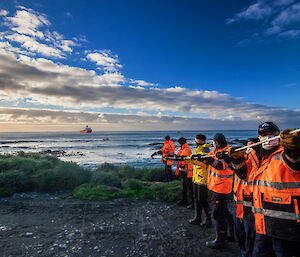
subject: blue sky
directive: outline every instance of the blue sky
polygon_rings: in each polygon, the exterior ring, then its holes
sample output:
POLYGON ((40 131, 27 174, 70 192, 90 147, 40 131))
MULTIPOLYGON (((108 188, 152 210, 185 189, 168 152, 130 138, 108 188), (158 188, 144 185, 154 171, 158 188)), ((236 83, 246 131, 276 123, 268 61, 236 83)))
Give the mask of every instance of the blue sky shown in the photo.
POLYGON ((72 1, 23 0, 19 1, 0 1, 0 121, 3 125, 1 131, 63 130, 76 130, 86 123, 92 124, 94 130, 227 129, 255 129, 262 121, 271 120, 283 127, 300 127, 300 2, 294 0, 212 1, 72 1))

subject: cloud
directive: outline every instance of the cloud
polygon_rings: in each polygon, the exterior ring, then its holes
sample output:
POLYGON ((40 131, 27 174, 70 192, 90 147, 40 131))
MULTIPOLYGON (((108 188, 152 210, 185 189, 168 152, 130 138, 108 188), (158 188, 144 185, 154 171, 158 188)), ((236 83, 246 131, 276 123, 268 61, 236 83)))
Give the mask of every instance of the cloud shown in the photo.
MULTIPOLYGON (((18 124, 51 124, 57 127, 64 123, 71 124, 93 122, 107 126, 113 126, 117 124, 120 129, 145 129, 182 128, 199 126, 203 129, 205 124, 215 124, 215 128, 219 126, 223 128, 236 128, 237 123, 242 128, 261 121, 274 120, 281 124, 300 124, 300 111, 254 103, 247 103, 238 98, 217 91, 193 90, 178 86, 167 88, 159 88, 157 84, 125 77, 120 71, 122 67, 118 56, 109 50, 88 50, 78 53, 80 59, 84 54, 85 59, 94 63, 99 69, 95 71, 68 65, 59 62, 54 58, 64 58, 73 52, 73 48, 87 40, 82 35, 68 40, 60 33, 48 30, 51 24, 46 16, 24 7, 20 7, 13 17, 3 17, 9 30, 0 33, 0 100, 2 106, 14 106, 14 109, 2 108, 1 116, 4 124, 14 121, 18 124), (110 108, 124 113, 109 114, 96 112, 85 112, 81 110, 102 110, 102 108, 110 108), (25 17, 26 22, 20 24, 20 17, 25 17), (17 108, 26 106, 32 109, 17 108), (69 110, 60 113, 59 109, 69 110)), ((298 33, 291 29, 288 33, 298 33)), ((254 33, 252 37, 258 37, 254 33)))
POLYGON ((39 14, 33 10, 31 9, 27 9, 23 7, 18 7, 22 9, 21 10, 17 10, 15 16, 6 18, 6 25, 7 25, 14 31, 18 32, 19 34, 23 34, 33 36, 42 39, 44 38, 44 34, 39 30, 39 28, 46 25, 49 26, 50 24, 45 15, 41 14, 39 14))
POLYGON ((122 68, 122 66, 119 62, 118 57, 117 55, 113 55, 110 50, 102 50, 100 51, 95 51, 91 53, 88 53, 86 57, 89 60, 96 63, 96 65, 107 71, 114 72, 118 70, 120 68, 122 68))
MULTIPOLYGON (((158 115, 106 113, 75 111, 47 110, 41 109, 40 110, 20 108, 0 108, 0 123, 3 131, 4 128, 10 128, 14 131, 24 131, 24 128, 30 131, 34 130, 39 131, 50 131, 67 130, 72 131, 81 129, 83 125, 88 124, 95 130, 193 130, 201 128, 201 130, 212 129, 218 128, 223 130, 236 128, 241 129, 247 129, 251 128, 255 129, 262 121, 257 119, 253 120, 243 120, 235 118, 227 119, 195 118, 174 116, 158 115)), ((285 128, 292 125, 273 120, 277 124, 282 128, 285 128)))
POLYGON ((136 84, 140 86, 146 87, 149 86, 158 86, 158 84, 156 83, 150 83, 142 80, 138 80, 131 79, 129 80, 131 84, 132 83, 136 84))
POLYGON ((200 116, 204 114, 213 119, 225 120, 234 118, 244 120, 276 120, 283 123, 292 122, 300 122, 300 113, 299 111, 253 103, 246 103, 237 98, 215 91, 191 90, 181 87, 177 87, 164 89, 158 88, 142 88, 128 87, 124 85, 126 78, 122 75, 118 73, 106 73, 99 75, 93 71, 75 67, 59 64, 43 58, 17 57, 12 54, 5 54, 0 55, 0 95, 2 95, 2 100, 8 101, 12 98, 24 99, 24 95, 32 98, 26 101, 33 104, 38 107, 40 105, 48 105, 56 107, 63 107, 75 110, 79 110, 83 108, 95 108, 99 109, 105 107, 121 108, 127 112, 130 110, 139 110, 159 112, 179 112, 181 116, 198 114, 200 116))
POLYGON ((3 9, 1 10, 0 11, 0 16, 7 16, 8 15, 8 11, 7 11, 3 9))
POLYGON ((263 42, 268 41, 279 42, 283 39, 294 39, 299 37, 300 25, 299 27, 300 19, 300 3, 296 3, 292 0, 286 0, 268 1, 258 0, 257 2, 251 5, 243 11, 236 14, 233 17, 226 20, 226 24, 230 25, 234 23, 247 21, 254 20, 256 21, 255 27, 257 36, 254 38, 248 37, 240 41, 237 45, 240 46, 248 44, 252 42, 263 42), (260 25, 259 27, 257 24, 258 22, 260 25))
MULTIPOLYGON (((51 31, 48 29, 51 25, 51 24, 46 15, 40 13, 28 8, 21 6, 17 6, 18 9, 14 15, 10 17, 4 17, 4 25, 9 29, 2 33, 2 39, 4 38, 10 42, 8 43, 19 44, 19 48, 17 48, 16 49, 16 53, 20 53, 19 49, 20 48, 29 52, 33 55, 39 54, 48 57, 65 58, 67 54, 71 53, 73 51, 73 47, 79 45, 80 37, 79 39, 75 38, 74 40, 66 39, 60 34, 55 31, 51 31)), ((13 51, 13 47, 9 50, 13 51)))
POLYGON ((271 15, 272 11, 271 7, 263 3, 259 2, 251 5, 243 11, 235 15, 234 17, 227 20, 226 23, 229 24, 242 20, 262 20, 267 18, 271 15))
POLYGON ((43 54, 45 56, 57 57, 61 58, 64 56, 62 52, 58 49, 53 47, 51 47, 45 44, 42 44, 38 42, 31 37, 24 35, 17 34, 7 35, 6 37, 8 40, 20 43, 22 47, 30 51, 31 52, 43 54))
MULTIPOLYGON (((293 30, 286 28, 291 24, 295 24, 299 22, 300 22, 300 3, 290 6, 283 10, 272 20, 271 25, 267 30, 267 35, 274 34, 278 34, 282 35, 282 33, 290 37, 297 37, 299 33, 286 33, 284 32, 293 31, 297 31, 299 30, 291 29, 293 30)), ((297 26, 299 29, 300 30, 300 26, 297 26)))

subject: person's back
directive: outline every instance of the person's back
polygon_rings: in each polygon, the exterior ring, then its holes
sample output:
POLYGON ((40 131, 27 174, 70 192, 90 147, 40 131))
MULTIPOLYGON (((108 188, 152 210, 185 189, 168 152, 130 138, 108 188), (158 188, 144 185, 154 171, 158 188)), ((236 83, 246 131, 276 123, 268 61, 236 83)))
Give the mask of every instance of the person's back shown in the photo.
POLYGON ((173 176, 172 171, 172 165, 174 161, 172 160, 165 160, 165 157, 168 156, 173 155, 175 151, 175 146, 171 139, 170 140, 170 136, 165 136, 165 139, 163 147, 158 151, 153 153, 151 156, 152 159, 155 155, 161 154, 162 155, 161 162, 165 164, 165 171, 166 179, 167 181, 171 181, 173 176))
MULTIPOLYGON (((180 176, 182 181, 182 199, 177 203, 182 204, 188 204, 188 195, 190 196, 191 200, 191 204, 186 207, 191 208, 195 207, 194 206, 193 189, 192 176, 193 178, 193 165, 184 161, 178 161, 177 164, 177 168, 175 174, 176 175, 180 176)), ((177 156, 190 156, 192 153, 191 149, 188 144, 185 138, 182 137, 177 140, 181 147, 177 153, 177 156)))

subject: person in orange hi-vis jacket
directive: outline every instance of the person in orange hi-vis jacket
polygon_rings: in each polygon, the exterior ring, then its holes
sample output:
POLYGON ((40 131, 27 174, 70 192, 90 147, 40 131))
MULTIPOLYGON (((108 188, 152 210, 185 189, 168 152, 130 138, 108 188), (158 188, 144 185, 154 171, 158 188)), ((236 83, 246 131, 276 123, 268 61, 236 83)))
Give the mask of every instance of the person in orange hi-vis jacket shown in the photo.
POLYGON ((259 163, 258 169, 253 167, 243 160, 241 152, 230 149, 228 153, 235 173, 241 179, 249 183, 252 195, 252 212, 254 213, 256 234, 255 236, 254 247, 252 256, 256 257, 265 256, 300 256, 300 188, 300 132, 290 133, 292 129, 286 129, 280 133, 279 128, 272 122, 264 122, 259 126, 258 131, 259 137, 261 141, 275 137, 280 134, 280 141, 276 138, 262 144, 259 151, 255 152, 259 163))
MULTIPOLYGON (((193 186, 192 178, 193 176, 193 164, 182 161, 178 161, 177 164, 177 168, 175 172, 175 175, 180 176, 182 180, 182 199, 176 203, 180 204, 187 204, 187 208, 192 209, 194 208, 193 186), (188 198, 188 194, 191 200, 191 204, 189 206, 188 203, 189 203, 188 198)), ((192 153, 191 149, 186 140, 186 138, 182 137, 178 139, 178 143, 180 144, 180 148, 176 155, 179 156, 190 156, 192 153)))
MULTIPOLYGON (((233 181, 233 172, 225 161, 219 161, 215 158, 211 157, 207 158, 200 158, 204 155, 199 155, 199 160, 206 164, 210 165, 210 168, 208 176, 208 189, 213 192, 212 215, 216 223, 216 237, 214 240, 206 242, 206 246, 210 248, 216 249, 225 248, 225 242, 227 239, 234 240, 233 221, 233 215, 229 212, 227 204, 228 198, 232 191, 233 181), (229 238, 227 235, 227 231, 229 231, 229 238)), ((229 148, 225 137, 222 133, 218 133, 213 137, 215 146, 209 155, 215 155, 229 148)))
POLYGON ((167 181, 171 181, 173 176, 172 171, 172 165, 174 161, 170 160, 165 160, 164 157, 171 155, 173 155, 175 151, 175 146, 171 139, 170 140, 170 136, 166 136, 165 139, 164 145, 163 146, 159 151, 155 152, 151 155, 151 159, 152 158, 156 155, 161 154, 162 156, 161 162, 165 164, 165 172, 167 181))

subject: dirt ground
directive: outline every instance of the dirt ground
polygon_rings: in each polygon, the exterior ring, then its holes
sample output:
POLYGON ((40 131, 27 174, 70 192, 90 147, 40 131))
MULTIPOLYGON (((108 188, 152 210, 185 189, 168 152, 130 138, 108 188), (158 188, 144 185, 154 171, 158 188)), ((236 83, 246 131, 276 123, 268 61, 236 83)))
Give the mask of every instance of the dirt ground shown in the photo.
POLYGON ((72 199, 60 199, 54 196, 46 195, 45 196, 0 198, 0 256, 12 256, 17 257, 26 256, 87 256, 116 256, 120 257, 135 256, 165 256, 176 257, 187 256, 192 257, 220 256, 224 257, 239 256, 239 250, 235 243, 228 242, 225 250, 213 250, 205 247, 205 241, 214 238, 214 228, 206 229, 196 225, 190 225, 186 220, 193 217, 193 210, 189 210, 176 204, 147 200, 120 199, 101 202, 91 202, 72 199))

